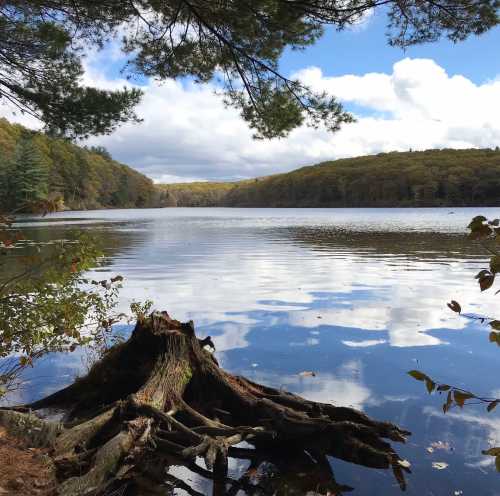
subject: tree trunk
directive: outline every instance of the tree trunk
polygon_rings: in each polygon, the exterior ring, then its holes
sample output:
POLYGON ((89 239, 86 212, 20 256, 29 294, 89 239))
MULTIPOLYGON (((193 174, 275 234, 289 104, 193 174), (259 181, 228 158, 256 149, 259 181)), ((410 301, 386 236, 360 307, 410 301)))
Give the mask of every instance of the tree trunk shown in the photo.
MULTIPOLYGON (((403 471, 407 469, 385 439, 402 442, 409 433, 390 423, 374 421, 357 410, 309 401, 293 394, 254 383, 243 377, 234 376, 221 369, 205 344, 212 344, 210 339, 197 340, 192 322, 180 323, 164 312, 153 314, 137 324, 129 340, 110 349, 86 376, 54 394, 28 405, 0 412, 0 421, 11 430, 33 418, 26 410, 62 409, 65 413, 62 425, 38 419, 39 445, 51 445, 59 483, 59 494, 65 496, 104 495, 120 488, 122 495, 153 494, 161 484, 173 482, 165 467, 180 460, 192 470, 212 479, 217 494, 235 494, 240 488, 251 494, 279 494, 280 483, 290 487, 290 480, 305 472, 306 476, 294 483, 298 491, 285 494, 304 494, 309 490, 337 494, 350 489, 335 482, 327 455, 373 468, 392 468, 401 488, 405 487, 403 471), (253 470, 265 461, 272 463, 281 475, 274 474, 265 487, 248 482, 253 470), (238 482, 227 477, 228 457, 251 459, 250 469, 238 482), (236 447, 243 441, 250 443, 255 449, 236 447), (195 463, 198 457, 204 458, 206 469, 195 463)), ((175 481, 191 494, 199 494, 182 481, 175 481)))

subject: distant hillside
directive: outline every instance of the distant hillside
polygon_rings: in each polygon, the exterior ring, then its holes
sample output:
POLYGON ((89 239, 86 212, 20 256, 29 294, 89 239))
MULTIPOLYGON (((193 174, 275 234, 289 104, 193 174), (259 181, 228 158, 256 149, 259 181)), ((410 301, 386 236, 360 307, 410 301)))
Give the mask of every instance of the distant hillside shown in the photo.
POLYGON ((160 206, 165 207, 180 207, 184 206, 197 207, 218 206, 224 203, 229 192, 238 185, 243 183, 217 182, 194 182, 190 183, 160 184, 156 186, 160 190, 159 201, 160 206))
POLYGON ((27 203, 52 196, 63 198, 65 206, 72 209, 121 208, 154 206, 157 202, 158 192, 150 179, 129 167, 113 160, 106 150, 101 148, 89 149, 77 146, 66 140, 51 138, 41 133, 32 132, 19 125, 11 124, 6 119, 0 119, 0 210, 11 211, 22 207, 27 203))
POLYGON ((61 197, 66 207, 72 209, 165 207, 175 206, 198 207, 222 206, 233 207, 346 207, 447 206, 500 205, 500 150, 495 150, 432 150, 421 152, 390 153, 326 162, 287 173, 237 182, 203 182, 165 185, 154 185, 150 179, 131 168, 114 160, 105 149, 80 147, 66 140, 52 138, 0 119, 0 210, 13 211, 34 200, 52 197, 61 197))
POLYGON ((500 150, 485 149, 455 150, 450 149, 400 153, 396 152, 332 161, 298 169, 288 173, 234 183, 191 183, 167 185, 160 185, 162 206, 220 206, 243 207, 368 207, 447 206, 500 205, 500 150))

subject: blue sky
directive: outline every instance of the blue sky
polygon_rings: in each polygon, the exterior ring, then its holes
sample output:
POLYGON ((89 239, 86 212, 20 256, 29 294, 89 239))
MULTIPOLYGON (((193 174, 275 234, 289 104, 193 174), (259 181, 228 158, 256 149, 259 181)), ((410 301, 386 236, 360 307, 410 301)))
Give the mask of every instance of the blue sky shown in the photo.
POLYGON ((450 74, 460 74, 479 84, 500 74, 500 29, 494 29, 479 37, 472 37, 463 42, 455 44, 446 39, 435 43, 413 46, 404 51, 400 48, 388 46, 386 35, 386 18, 381 15, 374 15, 365 25, 357 29, 339 32, 329 28, 320 42, 302 52, 288 50, 282 61, 282 69, 286 72, 295 72, 307 65, 314 65, 322 68, 325 76, 338 76, 346 74, 355 74, 360 75, 370 72, 390 72, 394 63, 405 57, 416 58, 431 58, 450 74))
MULTIPOLYGON (((357 119, 357 123, 344 126, 338 133, 332 134, 323 129, 298 128, 286 139, 256 142, 237 110, 225 107, 212 85, 195 85, 188 80, 178 81, 167 80, 161 84, 145 79, 130 83, 123 79, 119 71, 124 62, 116 45, 109 46, 103 52, 90 54, 86 62, 85 83, 107 88, 116 88, 128 84, 140 84, 146 93, 137 111, 144 120, 142 124, 126 124, 109 136, 91 138, 88 143, 103 145, 119 160, 162 182, 180 182, 198 180, 236 180, 288 171, 301 166, 339 158, 393 151, 420 150, 434 148, 488 148, 500 146, 500 28, 457 44, 444 40, 403 50, 388 46, 384 16, 377 13, 355 28, 340 32, 328 28, 318 44, 301 51, 287 51, 281 61, 281 71, 288 76, 294 74, 312 87, 336 96, 357 119)), ((0 114, 34 128, 37 124, 22 116, 13 117, 6 108, 0 108, 0 114)))

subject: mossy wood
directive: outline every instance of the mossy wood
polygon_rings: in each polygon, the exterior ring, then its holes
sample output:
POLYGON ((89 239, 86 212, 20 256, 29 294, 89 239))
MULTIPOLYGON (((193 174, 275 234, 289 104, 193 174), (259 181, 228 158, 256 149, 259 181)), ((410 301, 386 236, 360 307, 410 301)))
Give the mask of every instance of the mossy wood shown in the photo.
MULTIPOLYGON (((206 345, 210 340, 197 340, 192 322, 184 323, 171 319, 166 312, 157 312, 137 324, 129 340, 114 347, 86 375, 67 387, 32 404, 0 411, 0 422, 11 430, 37 432, 36 445, 51 445, 59 483, 59 494, 64 496, 105 495, 122 488, 121 494, 156 494, 156 489, 173 478, 166 471, 166 467, 181 462, 200 474, 214 480, 215 494, 232 494, 244 488, 244 478, 237 482, 228 477, 228 457, 249 459, 254 469, 264 460, 271 461, 275 466, 301 464, 311 473, 320 472, 322 477, 306 477, 301 482, 301 490, 336 494, 349 489, 336 483, 327 458, 329 456, 373 468, 392 468, 401 488, 405 486, 403 470, 407 470, 387 440, 403 442, 409 433, 390 423, 376 421, 354 409, 309 401, 293 394, 254 383, 243 377, 232 375, 222 369, 206 345), (61 410, 65 412, 62 423, 34 419, 32 411, 44 412, 61 410), (206 469, 195 462, 204 457, 206 469), (254 449, 238 446, 245 440, 254 449)), ((268 494, 257 490, 258 486, 248 484, 254 494, 268 494)))

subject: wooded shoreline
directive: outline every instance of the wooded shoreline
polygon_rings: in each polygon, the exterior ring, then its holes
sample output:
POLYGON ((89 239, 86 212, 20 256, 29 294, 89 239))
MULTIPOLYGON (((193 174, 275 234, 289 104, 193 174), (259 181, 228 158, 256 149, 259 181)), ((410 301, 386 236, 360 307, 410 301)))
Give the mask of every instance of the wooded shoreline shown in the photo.
POLYGON ((118 162, 102 147, 80 147, 68 141, 38 133, 0 119, 0 209, 4 211, 17 210, 24 205, 51 198, 57 198, 62 210, 85 210, 131 208, 193 207, 288 208, 356 208, 500 206, 500 149, 436 150, 382 153, 375 155, 337 160, 304 167, 286 173, 234 182, 200 182, 165 184, 156 184, 149 178, 130 167, 118 162))

